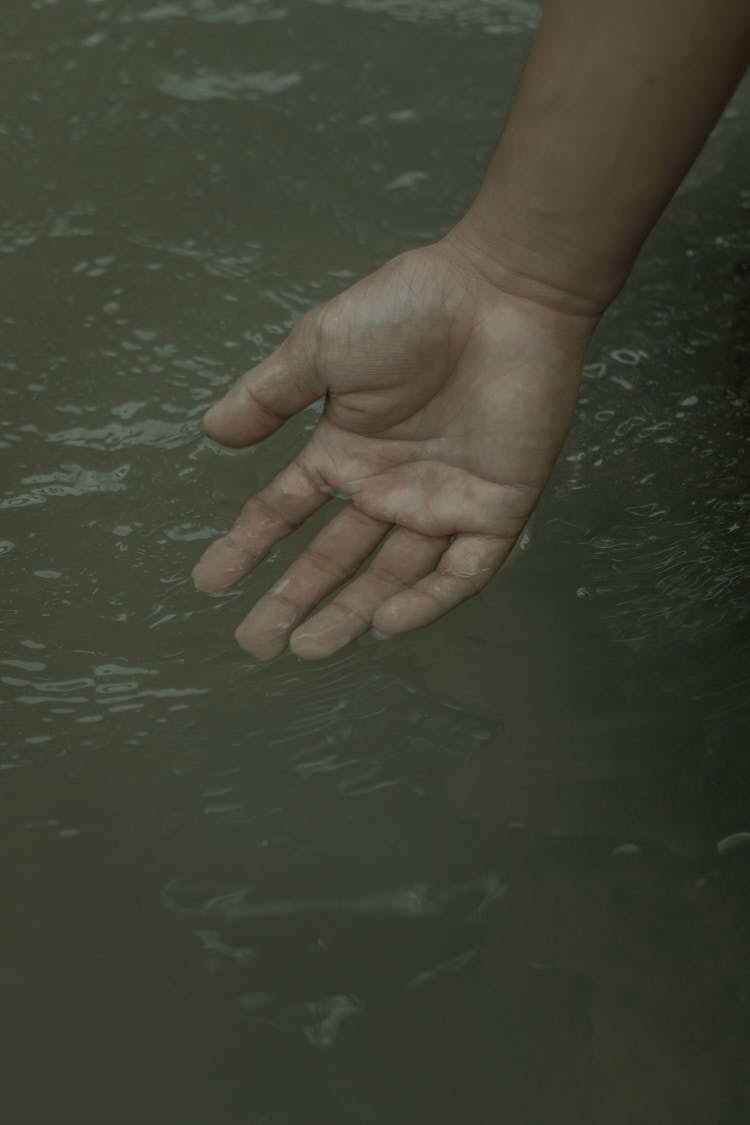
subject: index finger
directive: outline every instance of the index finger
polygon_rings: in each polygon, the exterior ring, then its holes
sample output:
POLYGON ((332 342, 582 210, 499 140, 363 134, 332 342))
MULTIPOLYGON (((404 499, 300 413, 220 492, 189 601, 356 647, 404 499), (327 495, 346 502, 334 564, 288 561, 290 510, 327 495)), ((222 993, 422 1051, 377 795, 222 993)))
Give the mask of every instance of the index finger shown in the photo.
POLYGON ((333 497, 326 485, 295 460, 287 466, 265 487, 246 502, 234 524, 227 534, 214 542, 204 553, 191 573, 196 587, 203 592, 216 593, 229 588, 258 565, 276 543, 293 532, 312 514, 333 497))

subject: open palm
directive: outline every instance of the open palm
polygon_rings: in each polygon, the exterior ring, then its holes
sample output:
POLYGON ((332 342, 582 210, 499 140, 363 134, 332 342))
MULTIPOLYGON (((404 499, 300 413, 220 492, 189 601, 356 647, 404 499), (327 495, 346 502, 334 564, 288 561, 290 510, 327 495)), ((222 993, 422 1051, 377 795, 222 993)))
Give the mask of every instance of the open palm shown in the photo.
POLYGON ((507 556, 537 502, 570 424, 590 322, 517 298, 489 283, 445 241, 401 255, 323 306, 305 315, 273 354, 241 378, 205 419, 209 435, 234 448, 261 441, 297 412, 325 395, 325 409, 307 444, 284 470, 247 502, 231 531, 208 548, 193 572, 197 588, 214 593, 230 586, 255 567, 273 546, 335 494, 349 500, 249 614, 236 633, 240 645, 261 660, 275 657, 289 644, 297 656, 312 659, 329 655, 371 627, 390 634, 429 624, 487 584, 507 556), (321 600, 338 591, 322 610, 309 616, 321 600), (381 545, 368 567, 356 577, 359 567, 381 545))

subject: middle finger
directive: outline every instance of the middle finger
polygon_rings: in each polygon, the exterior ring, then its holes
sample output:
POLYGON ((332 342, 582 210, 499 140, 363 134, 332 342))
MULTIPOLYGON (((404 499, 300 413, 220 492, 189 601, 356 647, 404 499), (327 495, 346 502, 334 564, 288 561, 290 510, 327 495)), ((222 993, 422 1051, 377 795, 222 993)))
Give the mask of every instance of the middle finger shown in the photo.
POLYGON ((349 504, 322 529, 303 553, 287 570, 282 577, 255 605, 236 631, 236 639, 243 649, 260 660, 268 660, 280 654, 286 646, 289 633, 331 590, 350 578, 388 532, 389 524, 364 514, 349 504))

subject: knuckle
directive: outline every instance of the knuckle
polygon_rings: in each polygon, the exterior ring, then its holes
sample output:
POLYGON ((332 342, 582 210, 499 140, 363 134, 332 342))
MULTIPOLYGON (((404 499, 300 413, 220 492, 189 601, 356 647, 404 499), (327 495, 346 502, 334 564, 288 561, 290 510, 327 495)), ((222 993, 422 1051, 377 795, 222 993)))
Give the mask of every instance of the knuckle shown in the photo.
POLYGON ((331 557, 323 554, 315 549, 309 548, 306 554, 310 563, 314 568, 338 583, 343 582, 349 575, 349 570, 331 557))
POLYGON ((407 588, 407 583, 394 572, 382 564, 373 563, 370 569, 370 573, 374 579, 386 585, 396 587, 399 591, 407 588))
POLYGON ((354 621, 368 629, 371 622, 371 615, 363 609, 352 602, 341 598, 338 598, 328 606, 326 612, 336 612, 349 621, 354 621))
POLYGON ((320 335, 320 324, 321 310, 317 308, 306 312, 294 323, 287 337, 287 343, 306 351, 317 351, 320 335))

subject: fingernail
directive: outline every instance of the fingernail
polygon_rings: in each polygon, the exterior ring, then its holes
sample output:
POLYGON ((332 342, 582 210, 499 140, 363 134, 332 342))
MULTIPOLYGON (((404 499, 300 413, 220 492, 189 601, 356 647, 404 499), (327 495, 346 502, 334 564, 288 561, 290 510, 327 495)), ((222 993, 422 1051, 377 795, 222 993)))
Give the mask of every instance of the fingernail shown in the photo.
POLYGON ((384 633, 377 629, 373 628, 369 631, 374 640, 383 641, 391 639, 391 635, 384 633))

